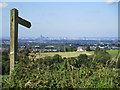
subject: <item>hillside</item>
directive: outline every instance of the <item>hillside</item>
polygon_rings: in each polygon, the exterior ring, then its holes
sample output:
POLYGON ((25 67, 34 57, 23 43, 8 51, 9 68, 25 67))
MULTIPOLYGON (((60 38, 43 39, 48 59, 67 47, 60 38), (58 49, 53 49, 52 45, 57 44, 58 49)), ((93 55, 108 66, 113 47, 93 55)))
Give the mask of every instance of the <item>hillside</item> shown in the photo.
MULTIPOLYGON (((45 88, 120 88, 119 76, 120 76, 119 70, 116 66, 116 61, 111 60, 111 55, 110 55, 105 51, 99 49, 96 54, 93 54, 93 52, 88 52, 91 53, 87 55, 85 52, 73 52, 59 53, 62 55, 58 55, 58 53, 51 53, 54 56, 50 56, 50 53, 45 53, 44 58, 34 56, 39 54, 29 55, 29 54, 26 49, 18 53, 19 58, 17 62, 16 60, 15 66, 15 69, 13 73, 10 75, 6 75, 7 72, 8 74, 8 70, 6 67, 7 64, 5 62, 4 66, 5 70, 3 70, 4 74, 3 76, 2 74, 2 80, 3 88, 28 88, 40 88, 38 89, 45 88), (71 57, 68 55, 71 54, 70 53, 75 55, 71 57), (64 59, 65 56, 69 56, 65 58, 64 59)), ((111 51, 110 54, 115 53, 115 51, 111 51)))

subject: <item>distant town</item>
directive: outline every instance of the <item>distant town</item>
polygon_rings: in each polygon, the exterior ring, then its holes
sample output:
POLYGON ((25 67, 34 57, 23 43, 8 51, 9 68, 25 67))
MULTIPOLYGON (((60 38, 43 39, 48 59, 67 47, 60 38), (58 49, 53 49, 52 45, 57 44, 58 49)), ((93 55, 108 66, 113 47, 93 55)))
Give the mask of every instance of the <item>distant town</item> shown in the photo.
MULTIPOLYGON (((79 52, 86 51, 86 49, 89 45, 90 49, 91 50, 95 50, 96 47, 99 47, 100 49, 107 50, 113 50, 120 49, 120 47, 118 47, 118 38, 114 37, 101 37, 103 38, 89 37, 73 38, 53 38, 45 37, 41 35, 40 37, 34 39, 32 38, 25 38, 19 39, 18 44, 19 42, 18 49, 20 51, 27 48, 27 49, 31 49, 31 52, 63 52, 72 51, 70 50, 79 52)), ((0 41, 0 45, 1 43, 2 47, 0 47, 0 51, 6 51, 10 50, 10 40, 8 39, 2 39, 2 41, 0 41)))

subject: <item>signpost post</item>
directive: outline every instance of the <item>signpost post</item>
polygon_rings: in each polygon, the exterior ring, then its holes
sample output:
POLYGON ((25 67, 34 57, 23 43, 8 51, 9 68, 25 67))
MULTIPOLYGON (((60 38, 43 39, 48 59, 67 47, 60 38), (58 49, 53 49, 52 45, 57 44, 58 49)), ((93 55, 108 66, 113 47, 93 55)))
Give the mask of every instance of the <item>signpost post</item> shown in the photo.
POLYGON ((10 23, 10 75, 14 69, 14 63, 16 59, 17 55, 18 43, 18 24, 20 24, 28 28, 32 27, 31 26, 31 23, 25 20, 18 16, 18 10, 14 8, 14 9, 11 10, 10 23))

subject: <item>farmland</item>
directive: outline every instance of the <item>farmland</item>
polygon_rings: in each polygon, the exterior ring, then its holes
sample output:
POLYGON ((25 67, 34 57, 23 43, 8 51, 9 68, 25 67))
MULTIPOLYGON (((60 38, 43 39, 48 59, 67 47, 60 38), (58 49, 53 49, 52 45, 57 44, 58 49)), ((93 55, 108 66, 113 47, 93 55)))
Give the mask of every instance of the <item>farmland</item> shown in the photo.
POLYGON ((60 56, 68 58, 69 57, 76 57, 80 55, 80 54, 84 54, 91 55, 94 53, 92 52, 49 52, 51 53, 47 52, 49 53, 39 53, 41 54, 37 53, 36 56, 37 54, 36 58, 41 58, 47 56, 54 56, 55 54, 59 54, 60 56))
MULTIPOLYGON (((85 54, 89 56, 89 55, 93 55, 94 53, 94 51, 87 51, 83 52, 54 52, 40 53, 36 53, 35 57, 36 55, 36 58, 42 58, 46 56, 55 56, 53 55, 58 54, 64 58, 65 56, 67 58, 72 57, 76 57, 80 55, 81 54, 85 54)), ((107 50, 108 53, 114 58, 117 56, 118 52, 118 50, 107 50)))
POLYGON ((118 50, 107 50, 108 53, 114 58, 117 56, 118 52, 118 50))

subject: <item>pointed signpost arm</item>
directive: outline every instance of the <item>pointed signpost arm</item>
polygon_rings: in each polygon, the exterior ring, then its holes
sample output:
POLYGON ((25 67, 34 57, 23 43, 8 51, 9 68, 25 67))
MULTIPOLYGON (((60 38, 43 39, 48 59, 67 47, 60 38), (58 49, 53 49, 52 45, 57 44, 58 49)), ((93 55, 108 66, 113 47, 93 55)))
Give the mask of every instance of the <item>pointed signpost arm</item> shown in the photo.
POLYGON ((14 63, 17 57, 18 43, 18 24, 20 24, 26 27, 30 28, 31 27, 31 23, 23 19, 18 16, 18 10, 14 8, 14 9, 11 10, 10 21, 10 75, 14 69, 14 63))
POLYGON ((26 20, 21 18, 22 17, 18 17, 18 23, 28 28, 29 28, 31 27, 31 23, 27 21, 26 20))

